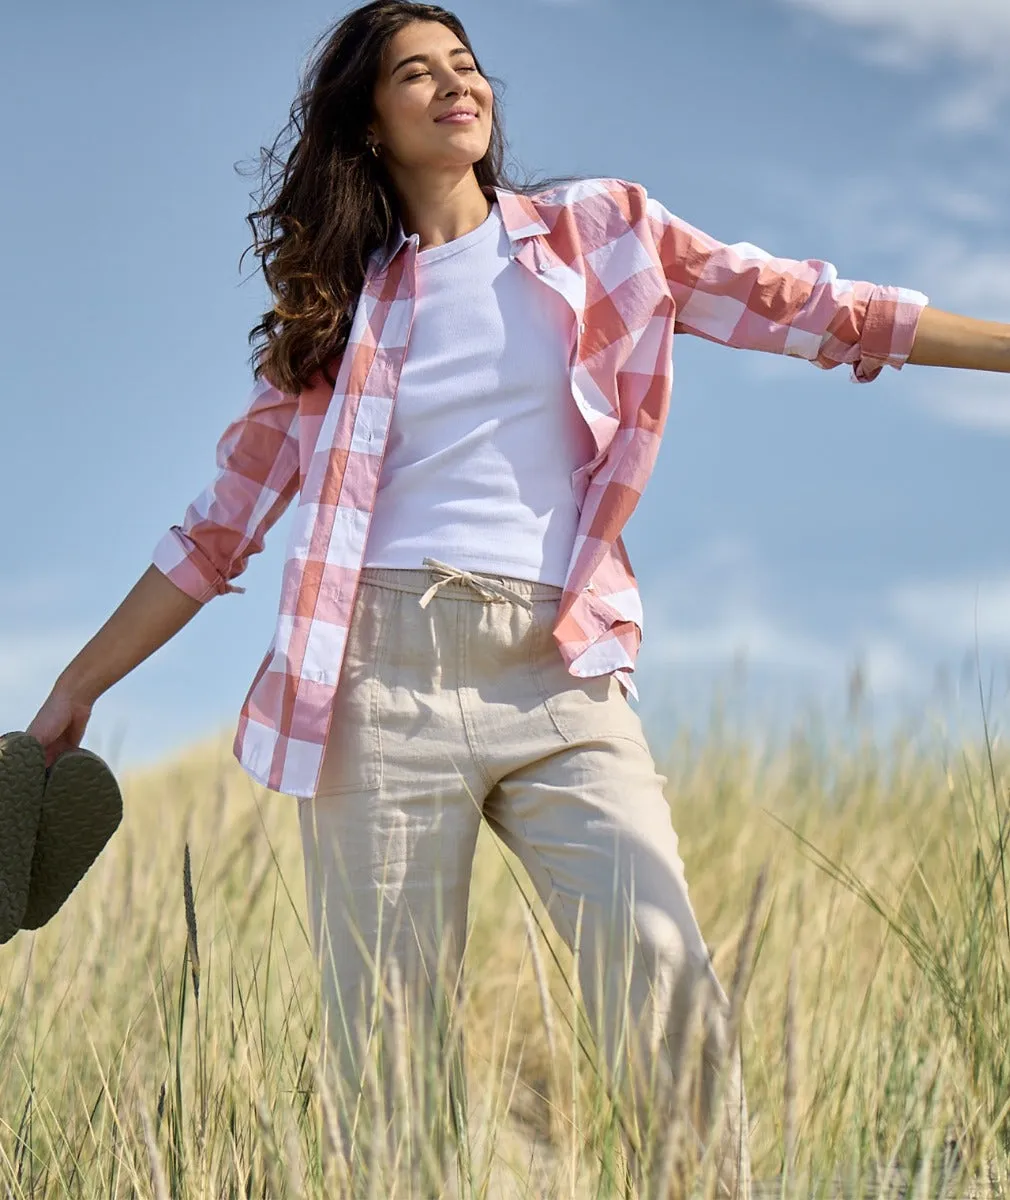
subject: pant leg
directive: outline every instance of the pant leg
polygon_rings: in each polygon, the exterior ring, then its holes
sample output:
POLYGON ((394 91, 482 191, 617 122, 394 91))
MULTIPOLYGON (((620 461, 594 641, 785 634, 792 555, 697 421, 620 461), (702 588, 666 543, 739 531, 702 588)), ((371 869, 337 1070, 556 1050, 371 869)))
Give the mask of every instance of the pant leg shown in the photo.
POLYGON ((416 1139, 430 1134, 439 1144, 445 1125, 445 1101, 436 1074, 450 1062, 402 1061, 422 1047, 435 1051, 439 1029, 444 1038, 449 1010, 462 987, 460 964, 465 942, 470 877, 485 785, 468 760, 454 687, 459 607, 439 598, 423 611, 414 595, 362 581, 359 590, 317 793, 299 802, 309 919, 322 984, 324 1072, 337 1103, 342 1150, 351 1167, 368 1160, 376 1121, 385 1122, 388 1153, 404 1155, 404 1124, 413 1129, 409 1171, 418 1171, 416 1139), (394 1016, 390 991, 398 983, 407 992, 403 1014, 394 1016), (369 1080, 368 1057, 377 1065, 369 1080))
MULTIPOLYGON (((579 977, 587 1014, 598 1043, 604 1068, 618 1089, 627 1088, 652 1161, 648 1195, 656 1195, 660 1150, 674 1112, 686 1065, 700 1075, 694 1123, 699 1149, 709 1143, 718 1088, 727 1058, 717 1154, 721 1195, 748 1197, 750 1184, 747 1117, 739 1050, 726 1047, 728 1000, 716 976, 690 901, 662 775, 658 774, 639 720, 613 676, 579 680, 567 673, 550 635, 555 605, 537 605, 531 669, 544 700, 538 709, 527 708, 525 733, 511 727, 512 766, 503 751, 495 758, 502 772, 485 805, 485 819, 522 862, 562 937, 573 949, 580 920, 579 977), (685 1039, 692 1003, 699 1004, 701 1053, 695 1057, 685 1039)), ((475 739, 487 755, 503 741, 492 725, 475 739)))

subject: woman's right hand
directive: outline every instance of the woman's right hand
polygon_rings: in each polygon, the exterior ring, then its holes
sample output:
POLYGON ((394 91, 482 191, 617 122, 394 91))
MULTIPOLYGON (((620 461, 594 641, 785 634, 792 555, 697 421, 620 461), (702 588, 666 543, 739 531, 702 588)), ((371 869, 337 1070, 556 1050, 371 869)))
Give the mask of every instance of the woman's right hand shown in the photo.
POLYGON ((57 686, 53 689, 25 732, 37 739, 46 750, 46 768, 50 768, 58 756, 67 751, 79 747, 92 711, 93 703, 57 686))

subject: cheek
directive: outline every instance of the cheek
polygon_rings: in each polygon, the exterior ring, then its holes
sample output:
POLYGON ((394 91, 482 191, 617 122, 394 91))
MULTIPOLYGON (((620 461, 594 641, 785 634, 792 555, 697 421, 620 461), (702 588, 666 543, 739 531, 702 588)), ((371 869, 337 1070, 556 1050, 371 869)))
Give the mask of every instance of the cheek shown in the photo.
POLYGON ((424 129, 429 118, 428 106, 425 99, 419 92, 406 91, 387 106, 385 116, 386 127, 392 140, 409 141, 416 137, 419 131, 424 129))
POLYGON ((476 81, 473 89, 476 95, 480 97, 482 103, 490 113, 493 108, 494 97, 492 89, 489 83, 485 80, 476 81))

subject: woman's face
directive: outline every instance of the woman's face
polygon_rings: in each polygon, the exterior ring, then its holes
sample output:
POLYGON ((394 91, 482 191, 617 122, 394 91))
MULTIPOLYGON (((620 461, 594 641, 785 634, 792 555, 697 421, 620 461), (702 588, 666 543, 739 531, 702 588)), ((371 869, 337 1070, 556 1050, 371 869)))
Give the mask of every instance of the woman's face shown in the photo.
POLYGON ((376 117, 369 126, 370 137, 379 143, 381 156, 392 170, 466 168, 479 161, 487 152, 491 134, 493 96, 490 85, 478 72, 472 54, 449 28, 437 22, 415 21, 401 29, 388 43, 373 95, 376 117), (439 120, 457 106, 476 115, 459 121, 439 120))

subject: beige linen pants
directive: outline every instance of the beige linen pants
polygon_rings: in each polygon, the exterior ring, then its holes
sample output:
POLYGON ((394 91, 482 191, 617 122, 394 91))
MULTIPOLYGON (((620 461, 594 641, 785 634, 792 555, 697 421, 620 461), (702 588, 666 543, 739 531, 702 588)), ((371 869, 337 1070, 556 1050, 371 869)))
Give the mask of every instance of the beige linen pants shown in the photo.
MULTIPOLYGON (((551 634, 561 595, 559 587, 501 576, 464 572, 426 558, 427 570, 363 569, 318 790, 299 804, 310 926, 322 982, 326 1071, 340 1093, 340 1132, 348 1158, 355 1106, 390 1116, 404 1100, 404 1043, 452 1037, 448 1014, 460 991, 472 861, 482 818, 521 861, 561 936, 578 954, 579 981, 602 1075, 629 1095, 650 1156, 670 1127, 691 1003, 698 1003, 702 1069, 692 1124, 702 1146, 716 1108, 716 1077, 724 1061, 727 1004, 691 906, 667 799, 638 717, 612 675, 579 680, 568 673, 551 634), (368 1084, 366 1059, 379 1040, 385 1066, 368 1084), (391 993, 407 999, 403 1007, 386 1009, 391 993)), ((746 1112, 738 1052, 733 1050, 723 1086, 723 1130, 718 1149, 721 1194, 748 1196, 750 1180, 746 1112)), ((639 1179, 653 1196, 644 1167, 639 1179)))

